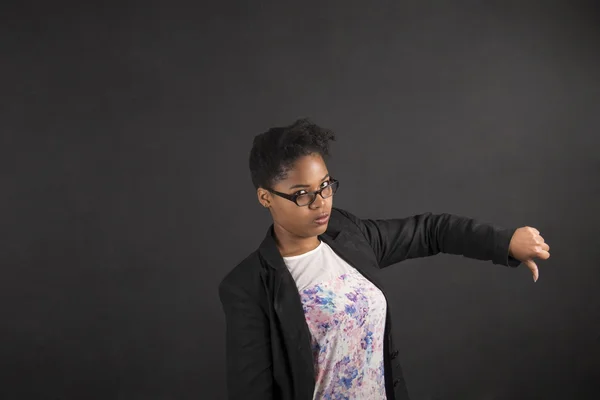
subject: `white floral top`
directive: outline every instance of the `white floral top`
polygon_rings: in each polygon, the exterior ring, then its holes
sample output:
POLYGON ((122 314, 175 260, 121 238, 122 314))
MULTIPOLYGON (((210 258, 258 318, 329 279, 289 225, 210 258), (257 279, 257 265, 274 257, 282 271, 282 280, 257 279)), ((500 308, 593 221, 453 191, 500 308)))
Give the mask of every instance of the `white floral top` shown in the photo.
POLYGON ((386 313, 386 303, 383 293, 359 272, 341 258, 325 243, 321 242, 316 249, 298 256, 284 257, 285 262, 296 282, 302 301, 305 317, 311 333, 316 383, 313 399, 366 399, 373 400, 386 399, 384 379, 383 342, 386 313))

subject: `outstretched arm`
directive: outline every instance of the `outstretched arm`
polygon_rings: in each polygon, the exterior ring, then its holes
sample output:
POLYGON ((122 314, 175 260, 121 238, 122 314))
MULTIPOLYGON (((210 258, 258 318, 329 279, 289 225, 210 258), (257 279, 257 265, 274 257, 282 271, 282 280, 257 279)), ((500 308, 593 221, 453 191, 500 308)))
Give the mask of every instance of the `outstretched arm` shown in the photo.
POLYGON ((409 259, 430 256, 441 253, 460 255, 470 258, 491 261, 495 264, 516 267, 523 262, 534 272, 534 280, 537 280, 537 268, 532 261, 532 257, 549 258, 548 247, 535 228, 505 228, 466 217, 444 213, 440 214, 425 213, 404 218, 382 219, 362 219, 344 210, 336 209, 356 224, 372 247, 381 268, 409 259))

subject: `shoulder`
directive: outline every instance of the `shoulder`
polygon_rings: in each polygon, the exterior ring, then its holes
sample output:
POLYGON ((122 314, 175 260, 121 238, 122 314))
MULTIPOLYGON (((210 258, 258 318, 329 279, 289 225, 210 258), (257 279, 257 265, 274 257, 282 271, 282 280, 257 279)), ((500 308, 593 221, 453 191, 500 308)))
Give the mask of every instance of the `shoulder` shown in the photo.
POLYGON ((363 233, 364 223, 362 219, 358 217, 354 214, 345 209, 340 208, 336 207, 332 207, 331 215, 330 220, 330 225, 328 226, 328 230, 335 231, 346 231, 346 233, 357 234, 362 235, 363 233))
POLYGON ((337 207, 332 207, 331 216, 331 220, 336 220, 343 223, 345 222, 346 223, 350 222, 354 223, 356 219, 359 219, 354 214, 345 209, 344 209, 337 207))
POLYGON ((261 273, 262 265, 258 250, 255 250, 228 272, 218 285, 219 294, 222 298, 229 295, 234 295, 238 297, 254 298, 260 296, 261 280, 261 273))
POLYGON ((241 285, 259 275, 259 273, 261 266, 260 258, 258 254, 258 250, 255 250, 240 262, 226 274, 219 284, 219 288, 229 286, 241 285))

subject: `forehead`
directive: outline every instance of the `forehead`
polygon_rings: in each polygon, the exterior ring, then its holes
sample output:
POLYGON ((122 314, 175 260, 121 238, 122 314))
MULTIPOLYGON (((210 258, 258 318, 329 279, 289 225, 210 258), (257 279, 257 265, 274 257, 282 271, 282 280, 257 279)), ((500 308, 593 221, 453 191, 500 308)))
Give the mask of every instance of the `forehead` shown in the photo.
POLYGON ((298 159, 287 173, 287 178, 282 182, 291 183, 303 183, 310 184, 321 180, 328 172, 326 164, 320 155, 310 155, 308 156, 304 156, 298 159))

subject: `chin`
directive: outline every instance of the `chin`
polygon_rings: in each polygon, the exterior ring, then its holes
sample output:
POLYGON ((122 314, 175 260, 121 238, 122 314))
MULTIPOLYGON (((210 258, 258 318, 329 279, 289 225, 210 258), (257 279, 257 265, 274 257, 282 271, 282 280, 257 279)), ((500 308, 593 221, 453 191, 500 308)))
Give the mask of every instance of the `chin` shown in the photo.
POLYGON ((327 222, 326 224, 318 226, 316 230, 321 233, 323 233, 327 230, 328 224, 327 222))

